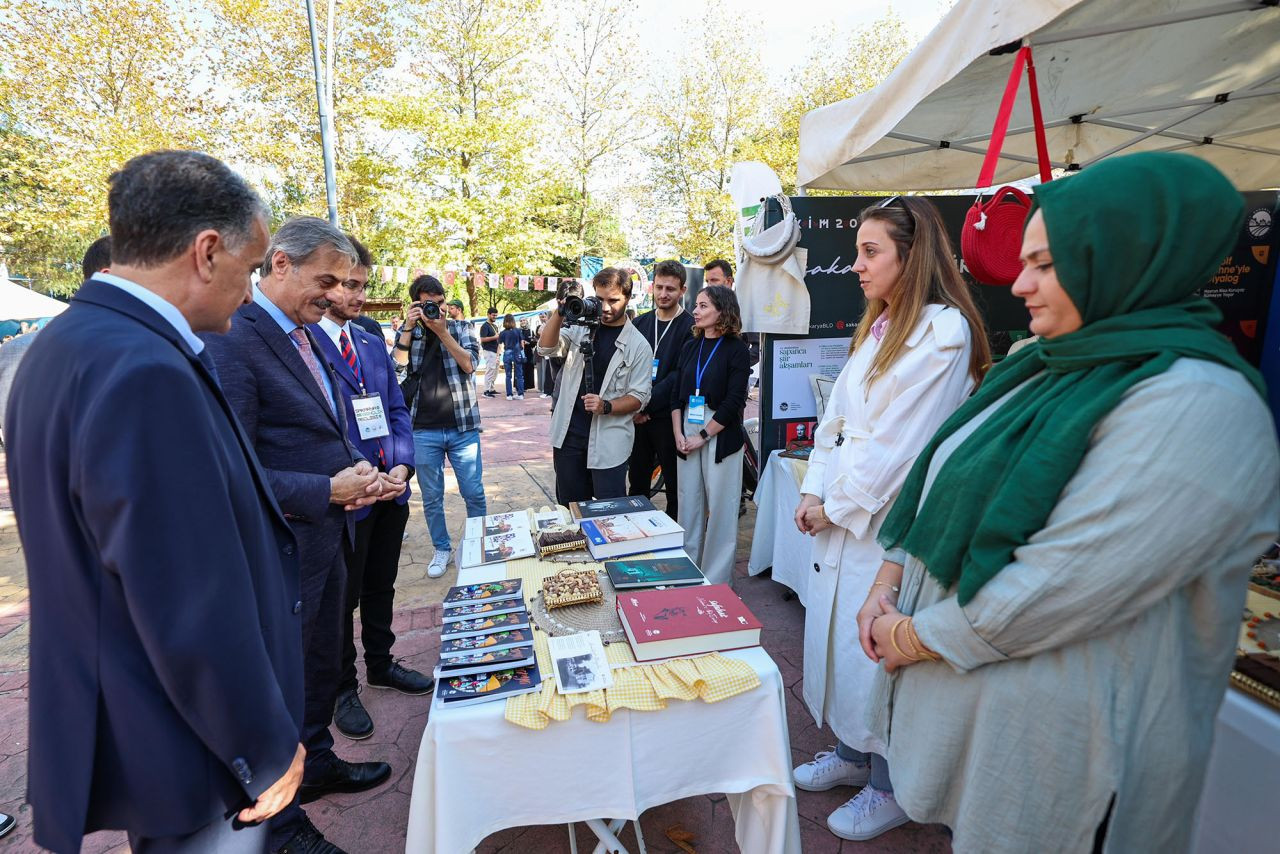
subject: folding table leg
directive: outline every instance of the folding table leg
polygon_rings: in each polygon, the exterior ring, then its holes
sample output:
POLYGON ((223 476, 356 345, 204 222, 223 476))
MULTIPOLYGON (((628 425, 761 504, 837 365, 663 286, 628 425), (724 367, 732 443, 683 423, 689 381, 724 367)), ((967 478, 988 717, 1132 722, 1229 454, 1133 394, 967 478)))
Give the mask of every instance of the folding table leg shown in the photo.
POLYGON ((634 830, 636 837, 638 850, 638 854, 647 854, 645 845, 642 834, 639 817, 633 823, 634 830))
POLYGON ((575 829, 575 826, 572 822, 567 824, 570 846, 570 854, 578 854, 575 829))
POLYGON ((587 819, 586 823, 600 841, 594 850, 592 854, 629 854, 628 850, 623 845, 616 835, 617 831, 626 825, 626 819, 618 819, 608 822, 601 819, 587 819))

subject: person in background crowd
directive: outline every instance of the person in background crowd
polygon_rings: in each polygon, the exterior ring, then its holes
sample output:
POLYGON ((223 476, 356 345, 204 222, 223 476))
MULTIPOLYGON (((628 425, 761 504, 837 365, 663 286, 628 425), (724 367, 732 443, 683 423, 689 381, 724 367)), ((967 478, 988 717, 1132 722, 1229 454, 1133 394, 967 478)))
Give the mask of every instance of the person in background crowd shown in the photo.
POLYGON ((31 609, 28 790, 37 845, 56 852, 79 852, 84 834, 104 829, 125 830, 135 852, 264 852, 268 819, 292 801, 303 776, 303 684, 296 544, 253 451, 224 399, 197 332, 224 332, 235 308, 247 299, 251 275, 268 243, 267 208, 243 180, 214 158, 195 152, 161 151, 135 157, 110 177, 111 274, 95 272, 108 263, 103 257, 85 260, 89 276, 67 308, 41 332, 17 373, 6 423, 8 477, 27 566, 31 609))
POLYGON ((1038 341, 996 365, 978 392, 940 430, 921 454, 880 534, 891 551, 859 618, 863 651, 883 664, 869 703, 870 726, 888 745, 900 801, 912 818, 951 826, 957 853, 1188 851, 1215 724, 1239 636, 1241 605, 1251 564, 1275 540, 1280 514, 1280 457, 1263 379, 1215 328, 1222 315, 1196 294, 1235 245, 1245 210, 1240 192, 1209 162, 1183 154, 1145 153, 1106 159, 1077 175, 1038 186, 1022 245, 1023 269, 1012 292, 1025 300, 1038 341))
POLYGON ((538 352, 544 356, 555 356, 563 342, 569 349, 552 418, 551 432, 558 504, 567 505, 572 502, 625 496, 627 467, 634 438, 632 415, 643 407, 650 397, 652 348, 628 320, 625 311, 631 295, 631 280, 624 271, 606 267, 592 279, 595 295, 604 307, 599 325, 591 330, 578 324, 564 330, 560 311, 553 313, 541 331, 538 352), (594 341, 592 363, 593 383, 589 385, 581 343, 590 338, 594 341))
MULTIPOLYGON (((798 788, 819 792, 839 785, 862 786, 862 791, 827 817, 828 828, 841 839, 868 840, 909 820, 894 798, 883 738, 870 732, 865 721, 866 701, 877 667, 851 651, 859 643, 857 617, 884 555, 874 539, 913 462, 938 427, 970 395, 990 363, 989 349, 981 317, 955 262, 949 239, 936 208, 924 198, 893 198, 861 213, 855 267, 867 305, 852 338, 850 357, 839 375, 817 431, 794 522, 802 532, 814 535, 810 603, 806 611, 803 698, 818 724, 829 723, 839 742, 834 752, 824 752, 793 771, 798 788)), ((896 593, 897 583, 876 589, 896 593)))
POLYGON ((536 391, 536 365, 538 358, 536 351, 536 340, 529 326, 529 320, 526 316, 518 321, 525 358, 523 365, 524 371, 524 381, 526 392, 536 391))
POLYGON ((497 321, 497 311, 495 307, 491 306, 488 311, 486 321, 482 323, 480 330, 480 344, 484 352, 485 387, 484 395, 490 397, 496 396, 495 387, 499 361, 498 355, 499 337, 500 332, 497 321))
POLYGON ((402 324, 402 318, 398 317, 393 317, 390 322, 392 332, 393 340, 398 337, 402 324))
POLYGON ((457 321, 465 321, 465 305, 461 300, 456 298, 447 302, 447 307, 450 320, 457 321))
POLYGON ((429 320, 423 315, 422 304, 429 301, 443 307, 445 300, 444 288, 436 278, 426 274, 415 279, 410 287, 411 304, 393 354, 397 363, 406 367, 401 387, 411 415, 414 434, 416 473, 425 516, 435 550, 427 575, 434 578, 444 575, 453 551, 444 511, 444 465, 446 456, 454 471, 468 517, 487 514, 480 435, 480 416, 473 375, 482 351, 471 324, 463 320, 447 320, 445 315, 429 320))
MULTIPOLYGON (((4 421, 11 387, 19 365, 40 330, 36 328, 15 338, 5 341, 0 350, 0 426, 4 421)), ((100 237, 91 243, 82 259, 82 271, 84 280, 88 280, 96 273, 109 272, 110 262, 110 235, 100 237)))
POLYGON ((339 674, 346 582, 344 541, 353 536, 352 510, 398 494, 405 485, 390 483, 347 442, 341 390, 306 324, 318 322, 330 305, 344 301, 343 286, 358 258, 343 232, 315 216, 288 220, 273 236, 250 300, 237 311, 228 334, 203 336, 226 396, 263 464, 268 481, 296 536, 301 578, 300 613, 305 672, 306 707, 302 734, 308 757, 298 799, 272 821, 271 846, 284 854, 332 854, 340 849, 325 840, 299 806, 330 793, 362 791, 385 783, 392 771, 386 762, 349 763, 335 756, 330 731, 339 674))
POLYGON ((331 304, 320 322, 309 327, 338 380, 337 385, 345 411, 348 441, 375 466, 388 486, 376 504, 355 511, 355 539, 343 541, 347 576, 339 682, 333 718, 340 733, 351 739, 371 737, 375 726, 359 698, 354 639, 354 612, 359 606, 367 683, 374 687, 391 689, 412 695, 428 694, 434 686, 433 680, 394 661, 390 653, 396 637, 392 629, 393 604, 403 535, 409 514, 409 477, 413 475, 414 450, 411 418, 396 379, 395 365, 379 337, 354 327, 364 303, 372 259, 367 249, 357 238, 347 234, 358 260, 344 284, 345 302, 331 304), (355 406, 367 414, 370 428, 362 434, 355 406))
MULTIPOLYGON (((540 398, 551 398, 555 391, 555 380, 564 359, 553 356, 549 357, 538 355, 540 374, 538 385, 540 389, 540 398)), ((537 352, 536 346, 541 330, 549 319, 549 312, 542 312, 539 316, 537 330, 534 335, 535 353, 537 352)))
POLYGON ((678 382, 677 364, 685 344, 689 341, 694 321, 692 315, 684 310, 682 301, 686 293, 686 269, 678 261, 666 260, 655 266, 652 286, 655 309, 639 316, 634 325, 650 344, 654 354, 651 370, 652 390, 649 404, 633 417, 636 428, 632 453, 629 462, 629 495, 649 496, 655 464, 662 467, 667 516, 678 520, 679 500, 676 443, 669 423, 674 385, 678 382))
POLYGON ((499 336, 499 342, 502 346, 502 361, 504 366, 506 382, 506 400, 524 399, 525 378, 523 369, 525 357, 523 344, 524 340, 512 314, 508 313, 502 321, 503 329, 499 336), (513 374, 515 379, 513 397, 513 374))
POLYGON ((742 425, 750 371, 749 352, 739 334, 741 326, 740 309, 732 289, 713 285, 699 291, 693 314, 693 339, 683 344, 669 401, 675 449, 680 456, 676 467, 680 488, 680 525, 685 529, 685 551, 712 583, 731 583, 737 543, 738 499, 741 495, 745 433, 742 425))

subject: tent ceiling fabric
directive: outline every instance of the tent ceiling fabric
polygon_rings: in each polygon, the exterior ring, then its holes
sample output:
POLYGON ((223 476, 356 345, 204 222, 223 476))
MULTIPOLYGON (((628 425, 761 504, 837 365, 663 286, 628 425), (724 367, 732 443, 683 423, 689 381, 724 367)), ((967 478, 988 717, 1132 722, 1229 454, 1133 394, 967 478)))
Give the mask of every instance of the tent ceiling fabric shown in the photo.
POLYGON ((0 279, 0 320, 32 320, 55 316, 68 309, 68 304, 39 293, 6 279, 0 279))
MULTIPOLYGON (((1280 185, 1280 7, 1244 0, 961 0, 878 88, 810 112, 801 121, 798 185, 809 188, 884 191, 966 189, 974 186, 1013 59, 1012 50, 992 56, 991 51, 1028 39, 1033 50, 1050 156, 1056 168, 1083 167, 1103 155, 1150 150, 1182 150, 1213 162, 1243 190, 1280 185), (1155 22, 1181 17, 1189 20, 1159 25, 1155 22)), ((1025 73, 996 175, 997 184, 1035 176, 1037 170, 1025 73)))

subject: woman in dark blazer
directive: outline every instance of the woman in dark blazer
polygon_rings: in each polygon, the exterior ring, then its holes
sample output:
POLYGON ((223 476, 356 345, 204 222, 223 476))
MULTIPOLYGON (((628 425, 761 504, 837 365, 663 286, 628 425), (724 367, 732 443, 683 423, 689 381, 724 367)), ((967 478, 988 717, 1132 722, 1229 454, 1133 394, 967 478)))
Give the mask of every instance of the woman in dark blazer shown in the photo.
POLYGON ((734 292, 725 286, 710 286, 699 292, 694 309, 693 339, 686 343, 679 358, 671 418, 678 452, 679 522, 685 530, 685 550, 712 583, 730 583, 735 559, 739 500, 742 489, 743 452, 745 435, 742 422, 751 367, 749 347, 741 337, 740 311, 734 292))

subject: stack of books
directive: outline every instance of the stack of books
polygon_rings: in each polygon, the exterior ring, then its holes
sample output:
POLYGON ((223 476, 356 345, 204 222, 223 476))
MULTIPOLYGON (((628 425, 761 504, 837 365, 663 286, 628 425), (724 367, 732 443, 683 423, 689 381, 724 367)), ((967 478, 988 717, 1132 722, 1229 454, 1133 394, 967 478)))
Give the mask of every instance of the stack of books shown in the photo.
POLYGON ((684 529, 676 522, 654 508, 649 499, 642 496, 630 496, 623 498, 571 503, 568 508, 587 540, 588 550, 595 560, 682 548, 684 539, 684 529))
POLYGON ((530 557, 535 554, 530 520, 527 510, 509 513, 493 514, 481 517, 467 517, 460 557, 460 568, 466 568, 530 557))
POLYGON ((532 627, 523 597, 522 583, 518 578, 494 582, 453 587, 446 594, 443 605, 440 661, 435 670, 437 700, 445 706, 461 706, 501 699, 538 690, 542 682, 534 653, 532 627))
POLYGON ((676 657, 686 657, 759 645, 762 625, 727 584, 666 589, 620 591, 616 603, 618 613, 637 662, 646 662, 676 657))

